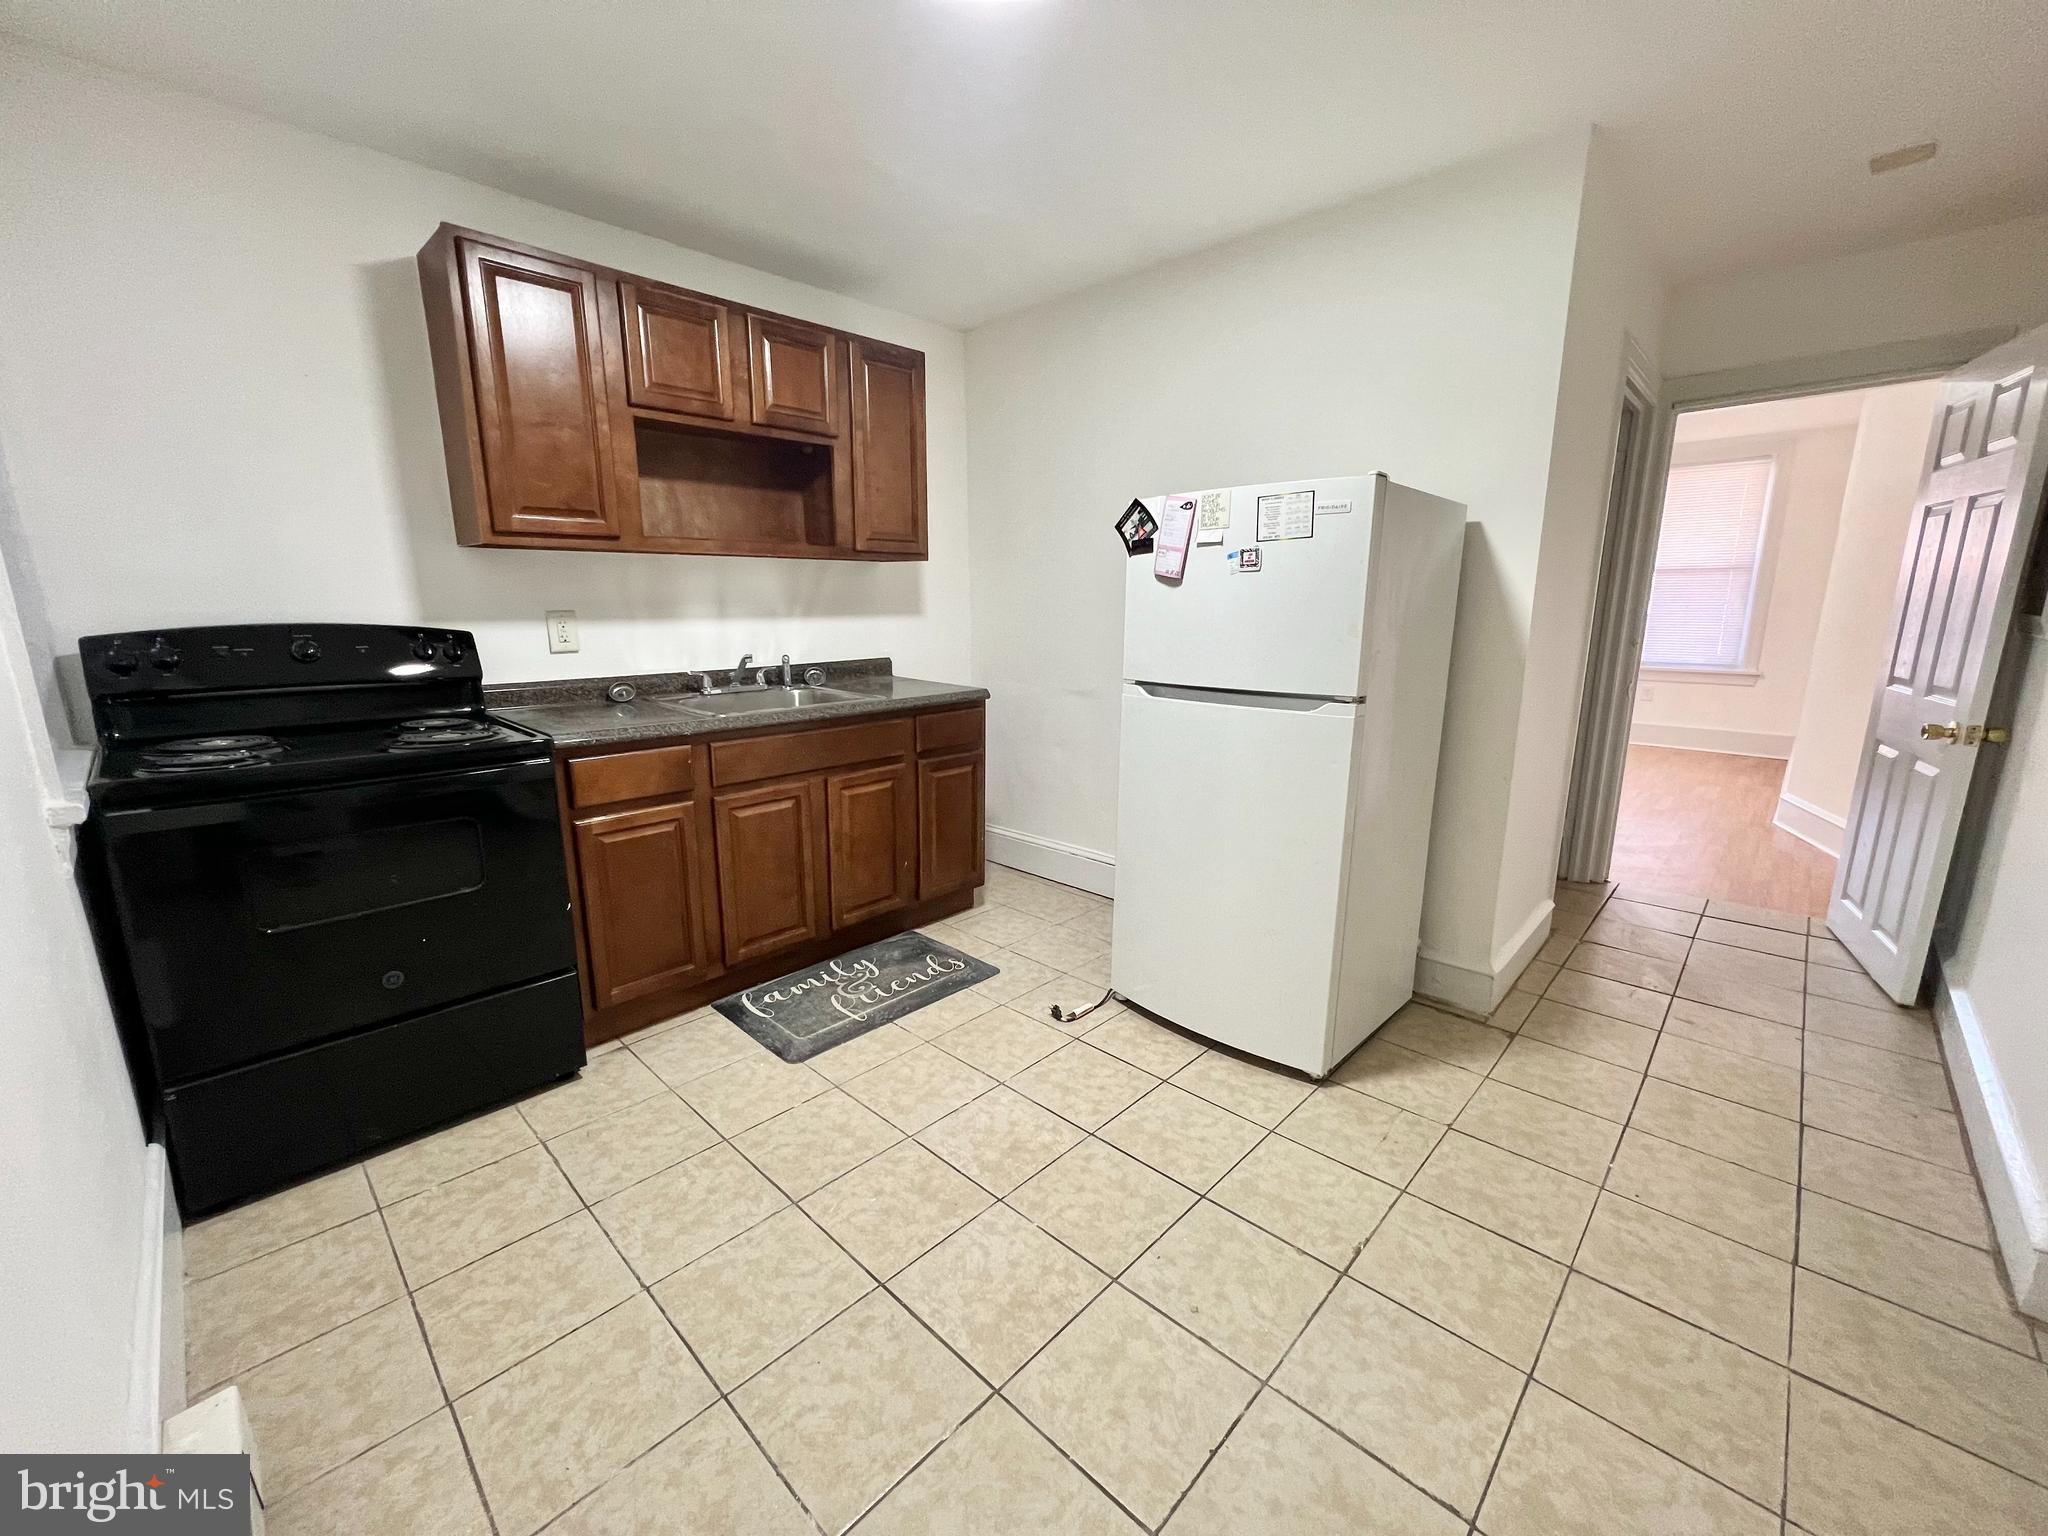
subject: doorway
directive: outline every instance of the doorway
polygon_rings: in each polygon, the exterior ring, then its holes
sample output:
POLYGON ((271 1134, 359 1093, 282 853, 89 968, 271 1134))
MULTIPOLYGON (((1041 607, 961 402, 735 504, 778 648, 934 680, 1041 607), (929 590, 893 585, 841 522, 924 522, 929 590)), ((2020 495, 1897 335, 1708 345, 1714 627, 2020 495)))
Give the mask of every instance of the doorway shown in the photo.
POLYGON ((1634 618, 1626 675, 1610 682, 1621 703, 1612 841, 1601 871, 1574 870, 1568 838, 1564 873, 1812 916, 1825 914, 1909 524, 1939 377, 1672 409, 1654 477, 1633 591, 1601 600, 1634 618))

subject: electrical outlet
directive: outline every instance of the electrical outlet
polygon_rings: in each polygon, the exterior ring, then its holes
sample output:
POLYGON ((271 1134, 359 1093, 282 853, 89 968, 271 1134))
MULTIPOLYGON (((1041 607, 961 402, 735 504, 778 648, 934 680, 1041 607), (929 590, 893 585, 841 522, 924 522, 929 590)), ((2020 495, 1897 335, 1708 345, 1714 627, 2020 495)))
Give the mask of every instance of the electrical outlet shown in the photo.
POLYGON ((1646 683, 1640 683, 1637 690, 1637 704, 1642 705, 1648 705, 1654 703, 1655 693, 1654 686, 1646 683))
POLYGON ((554 653, 577 652, 580 648, 577 617, 575 610, 549 610, 545 615, 549 652, 554 653))

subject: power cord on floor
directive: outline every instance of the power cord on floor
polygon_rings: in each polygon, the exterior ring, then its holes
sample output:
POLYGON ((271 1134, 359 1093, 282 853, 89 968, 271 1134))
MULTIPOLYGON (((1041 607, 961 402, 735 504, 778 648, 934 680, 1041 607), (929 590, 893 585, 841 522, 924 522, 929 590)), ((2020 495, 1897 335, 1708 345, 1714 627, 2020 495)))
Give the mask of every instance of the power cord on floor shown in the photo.
POLYGON ((1106 989, 1102 997, 1084 1008, 1072 1011, 1064 1010, 1057 1005, 1050 1005, 1048 1011, 1051 1018, 1055 1021, 1063 1024, 1078 1021, 1102 1006, 1113 998, 1125 1003, 1129 1001, 1120 997, 1111 989, 1106 989))

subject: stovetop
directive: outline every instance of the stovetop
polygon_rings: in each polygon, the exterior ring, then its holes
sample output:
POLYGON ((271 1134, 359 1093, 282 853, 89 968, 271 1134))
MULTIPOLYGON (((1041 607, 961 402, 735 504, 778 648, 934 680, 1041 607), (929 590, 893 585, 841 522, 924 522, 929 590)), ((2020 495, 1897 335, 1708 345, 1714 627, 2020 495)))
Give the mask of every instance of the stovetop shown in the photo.
POLYGON ((187 737, 103 742, 87 788, 97 803, 125 805, 202 798, 227 798, 323 783, 346 783, 428 771, 443 772, 548 755, 547 737, 478 710, 389 721, 237 731, 187 737))
POLYGON ((474 640, 467 632, 378 625, 247 625, 83 637, 80 647, 100 748, 87 788, 96 807, 235 799, 280 789, 462 770, 507 761, 546 761, 552 744, 544 734, 485 712, 474 640))

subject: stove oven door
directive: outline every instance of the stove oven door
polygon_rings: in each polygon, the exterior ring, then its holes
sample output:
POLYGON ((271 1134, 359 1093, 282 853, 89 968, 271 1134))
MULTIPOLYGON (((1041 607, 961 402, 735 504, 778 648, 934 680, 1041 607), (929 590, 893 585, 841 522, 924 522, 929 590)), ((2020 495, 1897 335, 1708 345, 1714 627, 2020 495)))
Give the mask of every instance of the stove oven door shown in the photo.
POLYGON ((574 969, 574 952, 552 767, 540 762, 251 797, 230 803, 148 808, 110 814, 103 821, 107 876, 141 1015, 162 1081, 170 1084, 574 969))

